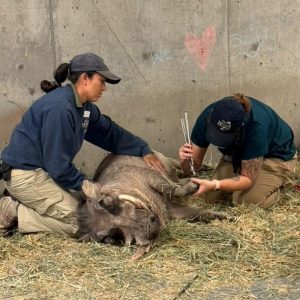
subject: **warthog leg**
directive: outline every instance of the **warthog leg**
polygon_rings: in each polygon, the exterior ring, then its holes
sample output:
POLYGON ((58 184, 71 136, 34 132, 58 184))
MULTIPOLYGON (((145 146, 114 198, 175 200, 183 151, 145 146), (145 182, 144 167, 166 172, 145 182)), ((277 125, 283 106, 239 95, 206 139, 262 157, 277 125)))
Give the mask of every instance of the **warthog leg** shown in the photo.
POLYGON ((204 210, 198 207, 196 207, 189 205, 183 206, 178 204, 172 203, 171 203, 169 208, 170 216, 171 219, 180 220, 187 220, 191 222, 201 222, 208 223, 212 221, 213 220, 217 219, 219 220, 228 219, 227 215, 223 213, 213 211, 209 210, 204 210))
POLYGON ((171 200, 175 197, 180 198, 190 195, 194 193, 198 190, 199 186, 188 179, 180 182, 181 183, 176 183, 162 176, 158 177, 156 173, 152 173, 148 175, 147 182, 150 187, 154 190, 160 194, 164 196, 169 200, 171 200))
POLYGON ((199 185, 191 181, 188 181, 184 186, 176 187, 174 192, 174 196, 177 197, 183 197, 194 194, 199 188, 199 185))

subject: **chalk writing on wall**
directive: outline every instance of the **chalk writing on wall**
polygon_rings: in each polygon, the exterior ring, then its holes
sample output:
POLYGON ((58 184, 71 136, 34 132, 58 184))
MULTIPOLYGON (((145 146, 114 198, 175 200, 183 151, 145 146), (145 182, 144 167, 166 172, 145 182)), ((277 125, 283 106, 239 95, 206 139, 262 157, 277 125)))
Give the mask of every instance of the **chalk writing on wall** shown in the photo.
POLYGON ((153 64, 157 64, 166 62, 167 61, 172 59, 173 58, 170 51, 162 48, 162 47, 160 43, 159 50, 155 52, 152 52, 151 55, 153 64))
POLYGON ((215 27, 212 25, 206 29, 200 37, 197 36, 193 34, 187 34, 185 38, 184 44, 188 51, 195 59, 198 65, 203 72, 204 72, 206 68, 215 45, 216 38, 216 34, 215 27))
POLYGON ((232 59, 237 59, 235 58, 241 57, 245 58, 247 57, 254 58, 258 56, 260 52, 264 51, 275 52, 278 48, 276 39, 275 34, 269 31, 268 28, 260 24, 250 24, 246 30, 242 32, 233 33, 230 38, 230 44, 232 48, 238 51, 233 53, 232 59))

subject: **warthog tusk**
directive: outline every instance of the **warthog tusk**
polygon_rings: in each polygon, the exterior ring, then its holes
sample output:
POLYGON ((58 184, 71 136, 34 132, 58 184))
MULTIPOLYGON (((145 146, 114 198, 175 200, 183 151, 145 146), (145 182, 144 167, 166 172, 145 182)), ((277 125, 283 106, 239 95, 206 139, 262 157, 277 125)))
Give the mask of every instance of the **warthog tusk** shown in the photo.
POLYGON ((133 204, 138 208, 142 208, 149 211, 151 210, 139 199, 133 196, 125 194, 121 194, 117 197, 121 200, 123 200, 131 202, 133 204))

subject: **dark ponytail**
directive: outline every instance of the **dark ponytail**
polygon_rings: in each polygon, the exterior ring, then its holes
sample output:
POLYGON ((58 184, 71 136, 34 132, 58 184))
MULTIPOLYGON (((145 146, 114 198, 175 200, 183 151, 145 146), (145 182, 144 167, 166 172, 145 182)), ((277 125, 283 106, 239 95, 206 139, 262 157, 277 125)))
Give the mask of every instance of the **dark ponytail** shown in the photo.
POLYGON ((92 78, 93 76, 96 72, 94 71, 87 71, 71 72, 69 71, 70 65, 69 63, 64 63, 60 65, 59 66, 54 73, 54 79, 53 81, 49 81, 45 80, 41 81, 40 86, 43 91, 47 93, 59 87, 61 87, 61 84, 67 79, 74 84, 76 83, 79 78, 81 74, 86 73, 89 78, 92 78))
MULTIPOLYGON (((242 162, 242 148, 244 136, 244 130, 245 126, 242 126, 239 130, 233 144, 232 162, 234 171, 235 174, 239 174, 241 173, 242 165, 241 160, 242 162)), ((234 94, 231 98, 241 103, 247 115, 249 114, 251 108, 251 104, 248 98, 239 92, 238 94, 234 94)), ((246 121, 246 119, 244 119, 244 124, 246 121)))
POLYGON ((61 84, 67 79, 69 71, 69 65, 68 63, 64 63, 60 65, 59 65, 55 72, 54 73, 54 79, 53 81, 43 80, 41 81, 40 86, 43 91, 47 93, 59 87, 61 87, 61 84))

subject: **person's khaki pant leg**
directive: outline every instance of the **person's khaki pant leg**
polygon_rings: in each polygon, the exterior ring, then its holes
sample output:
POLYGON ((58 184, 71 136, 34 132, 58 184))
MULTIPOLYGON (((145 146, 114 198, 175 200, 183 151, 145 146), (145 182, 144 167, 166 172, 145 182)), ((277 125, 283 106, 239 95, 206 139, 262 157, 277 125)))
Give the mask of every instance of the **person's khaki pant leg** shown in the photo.
POLYGON ((233 203, 240 204, 245 203, 258 205, 260 207, 265 209, 271 206, 277 202, 280 198, 280 188, 285 186, 292 185, 295 177, 296 159, 288 161, 284 161, 279 159, 264 159, 263 163, 262 168, 256 181, 254 185, 250 190, 242 192, 238 191, 233 193, 233 203))
MULTIPOLYGON (((232 178, 234 175, 232 163, 228 161, 226 161, 222 158, 219 162, 212 175, 211 179, 217 179, 219 180, 227 178, 232 178)), ((228 199, 228 192, 218 190, 216 191, 211 191, 206 193, 203 197, 206 203, 215 203, 226 202, 228 199)))
POLYGON ((78 230, 76 213, 78 202, 72 194, 58 186, 48 174, 44 170, 40 169, 30 171, 26 170, 12 169, 11 180, 5 183, 5 185, 10 194, 19 200, 20 204, 18 210, 18 226, 20 232, 25 233, 45 231, 56 232, 72 236, 78 230))

